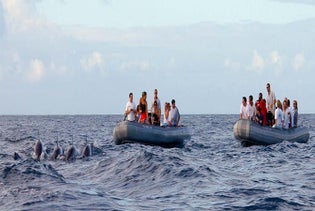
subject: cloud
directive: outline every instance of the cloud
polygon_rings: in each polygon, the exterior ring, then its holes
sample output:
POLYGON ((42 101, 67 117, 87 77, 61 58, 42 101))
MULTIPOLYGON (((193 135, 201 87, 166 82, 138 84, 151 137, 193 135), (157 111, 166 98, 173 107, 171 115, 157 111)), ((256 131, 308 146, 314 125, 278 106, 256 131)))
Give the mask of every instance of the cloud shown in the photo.
POLYGON ((30 65, 30 69, 28 73, 28 77, 27 77, 29 81, 33 82, 37 82, 37 81, 41 80, 44 74, 44 65, 42 61, 38 59, 35 59, 31 61, 30 65))
POLYGON ((58 66, 55 62, 51 62, 48 68, 50 72, 51 71, 54 74, 58 76, 66 76, 66 75, 71 73, 71 72, 67 67, 65 64, 59 65, 58 66))
POLYGON ((0 62, 2 67, 0 68, 0 72, 2 75, 2 79, 6 78, 7 77, 15 76, 17 75, 21 76, 24 74, 21 74, 25 68, 24 67, 29 65, 29 61, 26 62, 28 63, 23 63, 21 57, 17 51, 13 51, 9 49, 7 49, 7 46, 2 47, 7 50, 3 51, 0 51, 0 62))
MULTIPOLYGON (((48 21, 37 12, 36 4, 39 0, 22 1, 18 0, 0 0, 0 15, 0 27, 5 26, 5 39, 0 39, 0 73, 2 88, 1 93, 10 93, 10 87, 16 84, 17 90, 21 90, 25 87, 15 83, 29 81, 36 83, 36 87, 26 83, 33 90, 38 89, 47 90, 47 97, 58 95, 62 100, 74 94, 67 87, 71 86, 75 90, 83 90, 82 84, 87 76, 92 83, 86 95, 96 100, 102 95, 106 99, 113 97, 110 92, 100 92, 95 94, 95 85, 103 90, 108 90, 117 84, 117 77, 121 82, 121 87, 118 91, 123 93, 131 89, 137 89, 137 84, 142 84, 143 89, 150 90, 155 83, 165 90, 173 90, 174 94, 166 92, 165 97, 174 96, 184 101, 186 97, 177 94, 177 87, 190 89, 194 92, 203 91, 194 97, 193 102, 202 100, 202 96, 209 95, 209 100, 216 97, 210 89, 221 86, 219 90, 229 89, 228 84, 244 77, 250 82, 249 86, 267 78, 275 78, 277 71, 286 70, 280 77, 284 79, 279 81, 279 87, 284 87, 294 81, 296 74, 292 71, 309 70, 314 66, 310 63, 315 60, 313 49, 315 19, 284 24, 264 24, 260 23, 226 24, 205 23, 179 26, 157 27, 144 27, 116 29, 103 27, 73 26, 58 26, 48 21), (217 85, 221 78, 226 78, 229 83, 217 85), (106 84, 101 76, 111 70, 110 74, 106 74, 106 84), (55 79, 57 79, 60 89, 56 90, 55 79), (176 74, 176 81, 175 88, 173 79, 176 74), (253 74, 248 74, 249 69, 253 74), (307 55, 307 61, 303 55, 307 55)), ((87 105, 85 100, 79 101, 83 106, 91 110, 82 109, 77 112, 97 112, 116 113, 120 112, 119 106, 103 107, 99 110, 94 110, 87 105)), ((307 71, 301 75, 302 89, 312 84, 313 71, 307 71)), ((207 105, 201 108, 199 112, 221 112, 232 111, 227 107, 223 107, 218 110, 207 105)), ((73 112, 66 104, 60 110, 52 107, 50 113, 60 112, 64 113, 73 112)), ((239 95, 246 87, 238 86, 224 98, 229 99, 232 94, 239 95)), ((112 104, 121 105, 121 96, 118 92, 112 104)), ((17 94, 12 98, 4 98, 7 102, 23 97, 25 93, 17 94)), ((20 109, 8 108, 4 113, 21 113, 20 109)), ((107 105, 105 101, 100 101, 99 105, 107 105)), ((49 102, 41 107, 49 107, 49 102)), ((187 108, 194 108, 187 104, 187 108)), ((187 112, 196 112, 188 109, 187 112)))
POLYGON ((102 73, 104 73, 105 62, 104 62, 102 54, 96 51, 95 51, 90 55, 81 59, 80 62, 81 66, 85 71, 90 72, 94 70, 98 70, 102 73))
POLYGON ((259 73, 261 73, 265 65, 265 63, 263 57, 259 55, 260 54, 256 51, 258 50, 254 50, 253 57, 251 65, 251 69, 258 72, 259 73))
POLYGON ((240 68, 240 66, 241 66, 239 62, 236 62, 229 59, 225 59, 224 62, 224 67, 228 69, 233 71, 234 72, 238 72, 240 68))
POLYGON ((275 71, 276 75, 281 75, 279 74, 283 73, 284 69, 283 68, 283 64, 282 59, 278 52, 279 51, 272 51, 270 55, 270 62, 271 66, 275 71))
POLYGON ((47 74, 48 68, 44 68, 43 61, 49 64, 49 58, 60 60, 64 59, 63 55, 59 52, 65 52, 64 46, 60 37, 60 33, 54 25, 49 23, 41 16, 39 14, 36 7, 37 0, 22 1, 16 0, 0 0, 0 37, 3 30, 2 26, 6 26, 6 40, 0 40, 0 46, 7 50, 0 52, 0 61, 3 67, 1 71, 5 73, 5 77, 13 77, 34 82, 42 79, 45 69, 47 74), (44 60, 34 59, 40 56, 44 60), (63 46, 61 51, 61 48, 55 46, 63 46), (28 67, 25 71, 24 67, 28 67))
POLYGON ((299 53, 294 57, 293 66, 294 70, 299 71, 304 66, 306 59, 305 61, 305 57, 303 53, 299 53))
POLYGON ((145 60, 141 61, 133 61, 123 62, 120 67, 121 67, 122 70, 136 70, 145 71, 145 72, 150 70, 151 68, 152 70, 152 64, 148 61, 145 60))
POLYGON ((271 52, 270 56, 271 64, 277 66, 281 66, 281 59, 279 54, 278 51, 274 51, 272 52, 271 52))
POLYGON ((38 26, 42 26, 46 25, 46 21, 38 15, 38 13, 36 9, 35 0, 26 1, 12 0, 2 0, 2 4, 6 15, 5 14, 6 25, 9 32, 13 33, 17 33, 27 31, 38 28, 38 26))

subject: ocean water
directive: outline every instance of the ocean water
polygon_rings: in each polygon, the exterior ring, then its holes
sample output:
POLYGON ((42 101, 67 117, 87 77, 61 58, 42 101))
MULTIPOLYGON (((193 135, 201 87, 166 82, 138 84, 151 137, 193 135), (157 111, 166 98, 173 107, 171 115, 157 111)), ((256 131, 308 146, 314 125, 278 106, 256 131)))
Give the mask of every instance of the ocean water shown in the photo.
POLYGON ((191 128, 192 140, 187 140, 183 148, 167 148, 135 144, 114 145, 112 138, 113 128, 124 117, 119 115, 93 115, 77 116, 0 116, 0 210, 315 210, 315 115, 300 115, 300 123, 309 128, 311 137, 306 144, 284 142, 277 145, 244 147, 233 137, 233 126, 237 119, 238 115, 182 115, 182 124, 191 128), (93 143, 95 147, 92 157, 82 158, 78 155, 76 159, 71 161, 45 159, 38 161, 31 158, 35 142, 34 138, 39 138, 43 142, 45 150, 49 156, 54 148, 57 137, 61 146, 66 150, 72 143, 80 152, 86 143, 84 135, 88 137, 88 143, 93 143), (15 151, 22 157, 18 160, 12 159, 15 151))

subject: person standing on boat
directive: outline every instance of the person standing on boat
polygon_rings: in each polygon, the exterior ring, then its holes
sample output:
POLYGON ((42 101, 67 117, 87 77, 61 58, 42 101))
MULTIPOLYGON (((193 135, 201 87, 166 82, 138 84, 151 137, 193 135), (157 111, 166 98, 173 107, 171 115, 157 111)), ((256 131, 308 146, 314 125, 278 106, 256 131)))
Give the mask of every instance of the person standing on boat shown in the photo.
POLYGON ((140 113, 140 118, 139 122, 145 124, 143 123, 149 124, 148 115, 148 106, 146 98, 147 98, 147 94, 144 90, 142 93, 142 96, 139 101, 139 106, 141 114, 140 113))
POLYGON ((133 94, 131 91, 129 94, 129 100, 126 105, 125 112, 126 118, 124 118, 128 121, 135 121, 135 117, 137 112, 136 110, 136 106, 134 102, 133 101, 133 94))
POLYGON ((169 120, 170 118, 169 124, 170 126, 177 127, 179 124, 180 118, 180 114, 178 109, 175 104, 175 100, 173 99, 172 98, 171 105, 172 103, 171 109, 169 115, 169 120))
POLYGON ((155 100, 157 102, 157 106, 161 113, 161 106, 160 99, 158 97, 158 91, 156 88, 154 91, 154 96, 151 106, 151 111, 154 106, 155 100))
POLYGON ((240 119, 244 119, 248 120, 249 118, 249 112, 247 102, 247 100, 245 96, 242 98, 242 103, 240 107, 240 119))
POLYGON ((151 119, 152 124, 154 122, 154 118, 153 115, 155 114, 159 115, 157 117, 159 121, 158 125, 159 123, 160 125, 161 111, 161 105, 160 101, 158 97, 158 91, 156 88, 154 91, 154 96, 151 106, 151 115, 152 121, 151 119))
POLYGON ((272 91, 270 87, 270 83, 267 83, 266 87, 267 91, 267 125, 271 126, 273 125, 273 121, 275 113, 275 109, 276 99, 274 91, 272 91))

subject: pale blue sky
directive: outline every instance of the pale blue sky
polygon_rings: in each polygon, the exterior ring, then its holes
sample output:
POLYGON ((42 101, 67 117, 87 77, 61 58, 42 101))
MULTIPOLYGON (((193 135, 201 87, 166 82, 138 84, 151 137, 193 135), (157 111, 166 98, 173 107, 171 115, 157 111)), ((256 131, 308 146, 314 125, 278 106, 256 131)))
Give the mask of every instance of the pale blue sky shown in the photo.
POLYGON ((212 21, 216 23, 231 23, 253 21, 268 23, 288 23, 293 21, 306 19, 315 17, 314 9, 315 5, 296 3, 301 1, 291 2, 268 0, 240 0, 236 1, 232 0, 164 0, 157 1, 143 0, 112 0, 93 0, 88 3, 83 0, 69 0, 63 1, 48 0, 40 1, 37 5, 39 12, 49 20, 58 24, 69 25, 77 24, 80 25, 121 28, 128 27, 144 27, 195 24, 195 23, 212 21))
POLYGON ((242 97, 252 94, 256 100, 259 92, 266 94, 265 86, 268 81, 276 93, 276 97, 282 101, 285 97, 298 100, 301 113, 314 113, 313 86, 315 75, 315 1, 306 0, 288 0, 214 1, 188 0, 184 1, 116 0, 94 0, 90 1, 72 0, 34 0, 22 1, 0 0, 0 98, 2 102, 0 109, 0 114, 122 114, 130 91, 134 91, 134 99, 137 104, 142 91, 148 91, 148 102, 152 100, 154 88, 158 88, 161 101, 165 102, 175 98, 180 111, 185 114, 238 113, 242 97))

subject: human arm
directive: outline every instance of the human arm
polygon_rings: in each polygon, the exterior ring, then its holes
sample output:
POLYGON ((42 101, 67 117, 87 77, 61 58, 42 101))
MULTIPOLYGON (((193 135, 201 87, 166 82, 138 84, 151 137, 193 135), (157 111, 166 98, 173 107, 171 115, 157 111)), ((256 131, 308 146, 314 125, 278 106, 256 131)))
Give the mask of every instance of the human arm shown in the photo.
POLYGON ((125 114, 127 115, 131 112, 129 108, 129 102, 127 102, 125 109, 125 114))
POLYGON ((240 107, 240 119, 242 119, 242 104, 240 107))

